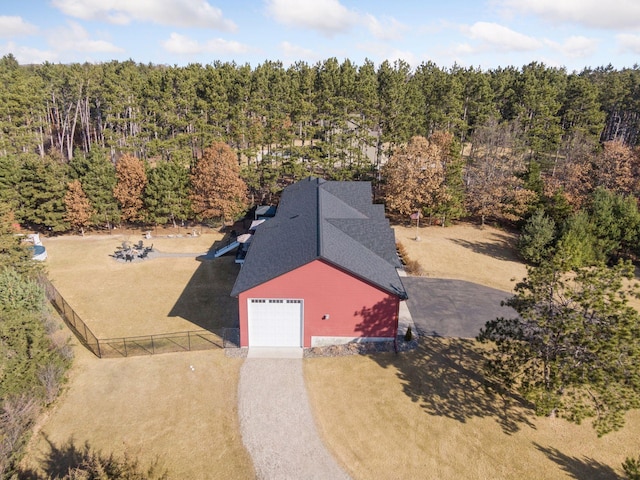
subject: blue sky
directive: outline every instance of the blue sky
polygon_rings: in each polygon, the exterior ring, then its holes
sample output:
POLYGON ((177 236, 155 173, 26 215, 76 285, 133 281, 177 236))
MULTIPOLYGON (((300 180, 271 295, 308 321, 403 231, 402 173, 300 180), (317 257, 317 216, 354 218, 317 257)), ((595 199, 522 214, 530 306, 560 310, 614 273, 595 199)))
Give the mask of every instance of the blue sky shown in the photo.
POLYGON ((569 71, 611 64, 618 69, 640 63, 640 0, 628 0, 369 0, 0 0, 0 55, 11 53, 22 63, 43 63, 100 62, 132 59, 136 62, 173 65, 206 64, 219 60, 254 66, 267 60, 281 60, 286 66, 300 59, 311 64, 330 57, 348 58, 360 65, 367 57, 377 65, 386 60, 403 59, 413 67, 430 60, 445 68, 456 64, 486 69, 512 65, 518 67, 537 60, 551 66, 564 66, 569 71))

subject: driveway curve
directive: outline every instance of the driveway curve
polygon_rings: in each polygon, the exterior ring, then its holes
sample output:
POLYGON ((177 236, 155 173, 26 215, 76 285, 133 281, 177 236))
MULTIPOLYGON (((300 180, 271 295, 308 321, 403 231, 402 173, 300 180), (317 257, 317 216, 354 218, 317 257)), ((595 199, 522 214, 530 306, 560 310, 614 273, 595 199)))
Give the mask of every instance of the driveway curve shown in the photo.
POLYGON ((349 478, 327 450, 319 437, 312 415, 304 382, 302 363, 302 359, 246 358, 241 369, 239 387, 238 407, 243 443, 252 457, 257 478, 261 480, 323 480, 330 479, 340 480, 349 478))
POLYGON ((402 281, 408 294, 407 305, 414 323, 420 335, 465 338, 475 338, 487 321, 500 317, 508 318, 517 316, 516 312, 511 307, 501 306, 501 302, 513 296, 511 293, 460 280, 417 277, 403 277, 402 281))

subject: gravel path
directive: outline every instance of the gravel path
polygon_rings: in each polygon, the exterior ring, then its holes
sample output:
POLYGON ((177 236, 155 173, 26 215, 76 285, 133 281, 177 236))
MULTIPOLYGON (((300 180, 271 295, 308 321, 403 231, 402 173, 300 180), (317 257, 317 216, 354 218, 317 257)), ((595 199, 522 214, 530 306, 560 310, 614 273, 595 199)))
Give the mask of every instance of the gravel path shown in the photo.
POLYGON ((243 442, 252 457, 258 480, 313 480, 337 480, 349 478, 325 448, 318 435, 310 408, 304 382, 301 359, 247 358, 241 369, 239 388, 239 413, 243 442))

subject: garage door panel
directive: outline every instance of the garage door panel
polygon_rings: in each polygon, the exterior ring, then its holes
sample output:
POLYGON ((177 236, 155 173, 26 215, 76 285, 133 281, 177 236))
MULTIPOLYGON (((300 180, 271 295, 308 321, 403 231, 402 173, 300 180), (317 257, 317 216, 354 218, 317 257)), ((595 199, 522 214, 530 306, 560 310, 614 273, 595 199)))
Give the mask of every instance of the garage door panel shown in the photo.
POLYGON ((302 343, 302 301, 290 299, 248 299, 248 320, 249 346, 299 347, 302 343))

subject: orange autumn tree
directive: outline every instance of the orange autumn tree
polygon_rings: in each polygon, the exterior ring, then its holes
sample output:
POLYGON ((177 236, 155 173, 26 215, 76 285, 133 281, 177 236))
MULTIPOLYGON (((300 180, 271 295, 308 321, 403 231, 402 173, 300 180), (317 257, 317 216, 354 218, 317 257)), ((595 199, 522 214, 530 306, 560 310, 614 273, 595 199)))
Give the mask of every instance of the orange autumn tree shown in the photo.
POLYGON ((233 220, 245 209, 247 188, 245 183, 240 177, 240 169, 236 155, 225 142, 217 142, 204 151, 202 156, 191 169, 191 193, 190 197, 193 211, 200 220, 222 217, 224 225, 229 220, 233 220))
POLYGON ((147 182, 147 178, 145 168, 143 161, 129 154, 124 154, 118 161, 116 165, 116 174, 117 182, 114 188, 114 195, 120 206, 123 220, 128 221, 138 221, 143 219, 143 195, 147 182))
POLYGON ((83 237, 84 235, 84 229, 90 222, 91 217, 93 213, 93 209, 83 189, 80 181, 76 179, 69 183, 67 191, 65 195, 64 200, 66 211, 65 219, 71 224, 71 226, 80 230, 83 237))
POLYGON ((432 210, 449 198, 445 183, 445 171, 443 162, 445 154, 441 144, 427 139, 421 136, 415 136, 405 145, 396 150, 381 170, 385 181, 384 189, 386 206, 392 211, 405 215, 426 210, 432 210))

